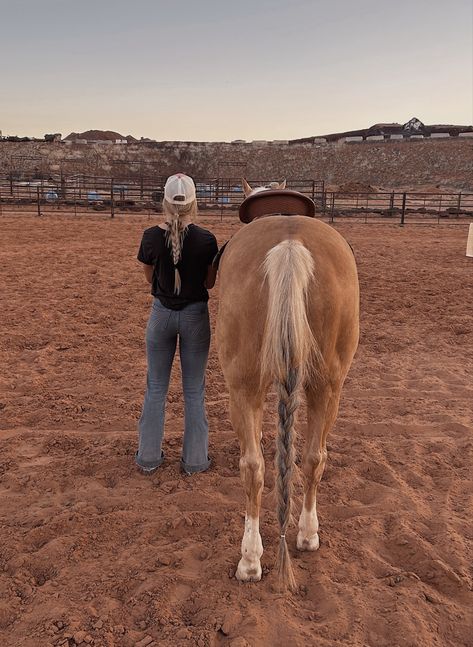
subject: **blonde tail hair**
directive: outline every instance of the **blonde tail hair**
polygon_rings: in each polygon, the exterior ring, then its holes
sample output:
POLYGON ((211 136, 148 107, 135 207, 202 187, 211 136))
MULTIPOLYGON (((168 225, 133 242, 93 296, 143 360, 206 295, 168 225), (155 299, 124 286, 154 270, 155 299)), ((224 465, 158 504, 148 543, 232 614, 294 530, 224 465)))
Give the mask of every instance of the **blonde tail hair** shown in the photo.
POLYGON ((178 205, 171 203, 164 199, 163 202, 163 210, 167 227, 165 235, 166 239, 166 243, 170 249, 174 266, 174 292, 176 295, 180 294, 181 288, 181 277, 177 266, 181 258, 183 242, 190 222, 183 224, 182 219, 193 221, 196 217, 197 213, 197 204, 195 200, 188 205, 178 205))
POLYGON ((320 349, 312 333, 307 316, 306 298, 309 284, 314 275, 314 258, 299 240, 285 240, 268 251, 263 266, 264 273, 269 289, 267 315, 262 350, 262 375, 276 381, 279 396, 276 462, 277 478, 277 514, 280 527, 280 541, 277 568, 281 585, 294 590, 296 584, 286 541, 286 532, 291 517, 292 495, 292 475, 294 463, 294 417, 298 404, 298 389, 310 375, 316 375, 317 366, 322 364, 320 349))

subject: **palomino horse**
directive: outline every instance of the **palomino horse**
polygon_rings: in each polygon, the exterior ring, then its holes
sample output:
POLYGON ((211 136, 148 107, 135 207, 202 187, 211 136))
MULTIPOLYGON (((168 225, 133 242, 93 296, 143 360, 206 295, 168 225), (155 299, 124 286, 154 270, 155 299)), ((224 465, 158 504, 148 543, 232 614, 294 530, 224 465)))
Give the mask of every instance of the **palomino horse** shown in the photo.
MULTIPOLYGON (((354 256, 347 242, 335 229, 314 218, 296 215, 273 215, 257 218, 240 229, 227 245, 220 264, 220 302, 217 325, 218 350, 222 368, 229 391, 231 421, 241 445, 240 470, 246 496, 245 525, 236 577, 242 581, 257 581, 261 579, 262 542, 259 530, 259 516, 265 469, 261 443, 264 398, 272 383, 276 384, 279 400, 276 462, 278 503, 277 512, 280 528, 278 567, 281 584, 294 590, 295 582, 286 540, 291 511, 291 483, 294 461, 294 417, 298 404, 298 392, 304 391, 307 402, 307 423, 302 460, 304 479, 304 498, 298 525, 297 549, 315 551, 319 546, 316 493, 327 459, 326 440, 337 416, 341 389, 358 345, 359 329, 359 286, 354 256)), ((262 189, 252 189, 244 180, 244 192, 247 197, 262 189)), ((267 187, 283 189, 285 184, 267 187)))

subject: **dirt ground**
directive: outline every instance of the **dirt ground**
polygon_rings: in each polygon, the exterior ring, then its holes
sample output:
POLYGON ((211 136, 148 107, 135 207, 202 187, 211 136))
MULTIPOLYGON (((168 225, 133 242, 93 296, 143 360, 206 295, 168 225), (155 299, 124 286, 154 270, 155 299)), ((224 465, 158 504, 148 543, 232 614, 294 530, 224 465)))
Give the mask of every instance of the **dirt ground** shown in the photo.
MULTIPOLYGON (((136 429, 145 383, 144 333, 150 302, 147 285, 135 257, 143 229, 157 222, 140 216, 17 217, 1 218, 0 399, 0 645, 7 647, 73 646, 136 647, 195 645, 202 647, 294 646, 407 647, 473 645, 472 594, 473 493, 472 462, 473 343, 472 292, 473 259, 465 259, 467 225, 401 226, 342 223, 335 225, 354 247, 360 273, 362 326, 360 346, 344 390, 339 417, 329 441, 329 459, 318 497, 321 546, 317 553, 297 553, 295 524, 288 535, 299 588, 295 594, 280 595, 273 585, 278 532, 272 499, 275 413, 271 396, 263 426, 267 468, 261 529, 264 545, 262 582, 243 586, 234 579, 243 527, 244 505, 238 470, 239 448, 228 418, 228 398, 213 343, 209 362, 207 398, 213 465, 209 472, 185 478, 178 470, 183 419, 179 369, 176 363, 167 405, 166 463, 150 478, 135 470, 136 429)), ((203 221, 222 242, 238 229, 237 220, 205 217, 203 221)), ((211 314, 214 323, 218 304, 218 285, 211 295, 211 314)))

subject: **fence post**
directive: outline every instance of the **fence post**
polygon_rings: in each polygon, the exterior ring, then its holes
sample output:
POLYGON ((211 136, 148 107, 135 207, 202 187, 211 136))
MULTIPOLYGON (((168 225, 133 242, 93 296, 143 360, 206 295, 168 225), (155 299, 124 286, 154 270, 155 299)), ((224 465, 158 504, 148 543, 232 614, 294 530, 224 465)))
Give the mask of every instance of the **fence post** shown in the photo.
POLYGON ((315 198, 315 182, 316 181, 312 180, 312 194, 311 196, 313 202, 315 198))
POLYGON ((66 181, 63 173, 61 169, 61 177, 60 181, 61 185, 61 192, 62 196, 61 196, 63 200, 67 200, 67 196, 66 181))
POLYGON ((110 190, 111 200, 111 218, 114 218, 115 213, 114 212, 114 206, 115 208, 114 201, 114 180, 115 179, 111 178, 111 186, 110 190))
POLYGON ((390 201, 390 208, 391 214, 394 207, 394 191, 391 192, 390 201))
POLYGON ((3 214, 2 203, 2 195, 0 190, 0 216, 4 215, 3 214))
POLYGON ((406 193, 403 193, 402 202, 402 208, 400 225, 403 226, 405 223, 406 202, 406 193))
POLYGON ((333 192, 332 195, 331 213, 331 223, 335 222, 334 221, 334 217, 335 199, 335 192, 333 192))
POLYGON ((40 216, 41 216, 40 202, 40 188, 41 187, 37 186, 37 215, 40 216))
POLYGON ((458 195, 457 208, 457 217, 460 213, 461 201, 462 194, 461 191, 458 195))

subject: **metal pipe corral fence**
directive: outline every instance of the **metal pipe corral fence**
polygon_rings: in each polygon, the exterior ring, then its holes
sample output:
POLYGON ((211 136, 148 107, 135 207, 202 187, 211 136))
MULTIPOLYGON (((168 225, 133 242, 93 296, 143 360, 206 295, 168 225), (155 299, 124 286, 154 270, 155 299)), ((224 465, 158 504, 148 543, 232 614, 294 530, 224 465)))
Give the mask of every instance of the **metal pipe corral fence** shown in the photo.
MULTIPOLYGON (((62 173, 57 178, 26 180, 15 179, 10 176, 0 178, 0 212, 4 215, 21 211, 36 211, 37 215, 62 212, 69 213, 106 212, 113 218, 118 214, 161 212, 166 176, 111 177, 77 174, 66 176, 62 173)), ((287 188, 298 191, 310 197, 315 203, 320 218, 335 222, 341 219, 367 222, 397 222, 401 224, 428 223, 445 221, 460 222, 473 218, 473 193, 460 192, 450 193, 400 192, 357 192, 327 191, 323 181, 311 179, 288 179, 287 188)), ((220 214, 236 212, 244 197, 240 178, 220 178, 195 178, 199 209, 212 211, 220 214)), ((264 186, 270 184, 266 178, 248 178, 251 186, 264 186)))

